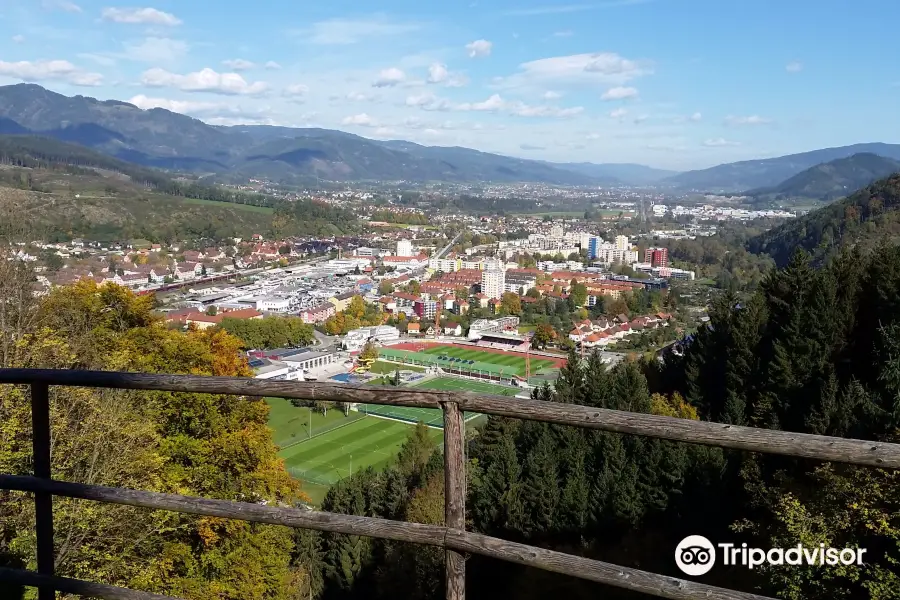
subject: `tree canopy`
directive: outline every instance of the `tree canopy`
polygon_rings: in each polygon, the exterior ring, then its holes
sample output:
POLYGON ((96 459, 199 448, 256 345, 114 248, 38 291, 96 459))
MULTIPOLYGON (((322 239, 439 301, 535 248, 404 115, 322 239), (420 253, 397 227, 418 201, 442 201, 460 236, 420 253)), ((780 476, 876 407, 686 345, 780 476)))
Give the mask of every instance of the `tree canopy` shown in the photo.
MULTIPOLYGON (((60 480, 243 501, 266 501, 290 504, 305 499, 296 481, 288 475, 276 453, 267 424, 268 406, 259 398, 203 394, 51 388, 51 423, 54 434, 53 477, 60 480)), ((284 528, 60 498, 54 498, 56 573, 191 599, 224 598, 294 598, 292 588, 310 576, 303 566, 291 563, 292 531, 284 528)), ((17 351, 6 354, 2 367, 83 368, 143 372, 252 377, 252 373, 238 351, 241 342, 222 330, 176 332, 152 315, 152 296, 136 296, 126 288, 83 281, 73 286, 57 288, 34 306, 19 305, 24 311, 35 311, 35 320, 19 320, 20 327, 3 332, 19 340, 17 351)), ((27 475, 31 470, 29 400, 25 389, 4 386, 0 393, 0 472, 27 475)), ((34 567, 33 504, 15 492, 0 504, 0 564, 34 567)))

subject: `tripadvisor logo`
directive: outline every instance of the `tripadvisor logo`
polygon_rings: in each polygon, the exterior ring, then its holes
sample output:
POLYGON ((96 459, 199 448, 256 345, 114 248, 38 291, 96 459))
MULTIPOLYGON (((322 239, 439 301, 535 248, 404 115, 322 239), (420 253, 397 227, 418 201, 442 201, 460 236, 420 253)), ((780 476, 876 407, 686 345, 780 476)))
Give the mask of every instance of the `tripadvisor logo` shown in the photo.
POLYGON ((827 547, 823 544, 815 547, 806 547, 801 544, 788 548, 773 548, 766 550, 759 548, 750 548, 745 542, 739 546, 732 543, 720 543, 715 545, 703 536, 693 535, 685 538, 677 546, 675 552, 675 561, 680 570, 689 576, 699 576, 708 573, 716 563, 718 555, 723 566, 742 566, 752 569, 762 565, 804 565, 817 566, 862 565, 866 549, 848 548, 842 549, 827 547))

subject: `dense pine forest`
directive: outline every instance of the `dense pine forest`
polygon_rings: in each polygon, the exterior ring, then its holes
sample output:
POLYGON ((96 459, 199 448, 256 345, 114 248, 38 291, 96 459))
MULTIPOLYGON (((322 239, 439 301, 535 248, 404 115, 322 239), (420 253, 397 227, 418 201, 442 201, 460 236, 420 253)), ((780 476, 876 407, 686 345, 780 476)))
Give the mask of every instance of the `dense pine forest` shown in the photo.
MULTIPOLYGON (((793 566, 756 570, 717 568, 702 581, 788 599, 900 598, 900 481, 896 473, 746 453, 493 417, 470 442, 468 517, 473 530, 679 577, 671 553, 681 539, 692 534, 764 548, 802 544, 867 548, 867 564, 839 569, 793 566)), ((772 273, 752 296, 739 302, 729 294, 713 309, 711 322, 688 341, 685 354, 658 364, 627 363, 608 370, 596 356, 581 362, 573 355, 554 390, 537 390, 536 399, 808 433, 897 441, 900 405, 900 247, 883 247, 867 257, 848 250, 818 271, 801 252, 785 268, 772 273)), ((389 598, 440 598, 441 555, 387 543, 329 535, 305 534, 307 564, 320 565, 324 598, 389 598)), ((325 503, 326 510, 439 523, 442 488, 441 463, 420 451, 417 470, 408 466, 379 473, 363 472, 333 488, 325 503)), ((509 597, 538 599, 562 591, 572 598, 629 598, 635 595, 475 557, 469 559, 468 594, 474 598, 495 597, 500 590, 509 597)))

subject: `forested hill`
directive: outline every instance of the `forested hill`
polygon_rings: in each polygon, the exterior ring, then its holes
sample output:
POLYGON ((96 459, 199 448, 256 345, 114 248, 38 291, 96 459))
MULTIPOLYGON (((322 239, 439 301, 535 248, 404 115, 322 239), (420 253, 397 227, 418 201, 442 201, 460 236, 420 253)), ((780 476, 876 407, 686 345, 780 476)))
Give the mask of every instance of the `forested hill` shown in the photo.
MULTIPOLYGON (((42 174, 57 172, 89 178, 97 187, 115 190, 114 194, 106 199, 66 198, 69 208, 66 219, 79 226, 74 229, 69 225, 61 229, 84 235, 101 235, 114 238, 130 233, 151 239, 169 239, 169 234, 209 231, 238 232, 234 227, 221 227, 221 219, 233 214, 231 218, 240 219, 229 207, 245 209, 252 207, 268 207, 276 215, 263 225, 257 215, 253 220, 254 226, 265 225, 260 231, 284 236, 295 235, 336 235, 353 232, 360 227, 360 222, 353 212, 332 205, 306 200, 287 202, 272 196, 238 191, 219 186, 172 178, 169 174, 123 161, 81 146, 43 137, 24 135, 0 135, 0 164, 11 168, 0 170, 0 185, 53 195, 54 191, 41 184, 42 174), (201 210, 196 207, 190 214, 182 214, 181 226, 174 229, 161 227, 160 215, 145 214, 150 206, 142 207, 140 202, 150 197, 163 200, 172 205, 166 210, 187 208, 192 205, 181 200, 204 200, 221 204, 221 210, 211 204, 201 210), (109 217, 110 223, 95 222, 104 215, 109 217), (89 211, 80 210, 81 205, 91 205, 89 211)), ((39 213, 58 212, 60 206, 57 202, 54 209, 42 210, 43 206, 30 206, 39 213)), ((53 205, 54 201, 45 196, 31 203, 53 205)), ((51 219, 57 230, 62 225, 51 219)), ((165 217, 174 213, 161 213, 165 217)))
POLYGON ((885 238, 892 239, 900 234, 900 174, 895 174, 861 189, 844 199, 779 226, 749 240, 747 246, 749 252, 769 254, 779 266, 786 264, 795 250, 801 248, 811 253, 814 259, 820 260, 832 255, 843 245, 857 245, 866 250, 885 238))
POLYGON ((0 163, 21 167, 51 169, 55 167, 66 166, 105 169, 126 175, 133 181, 163 194, 198 199, 264 206, 273 206, 277 204, 277 199, 260 194, 249 194, 220 187, 173 179, 167 174, 123 161, 79 145, 65 142, 46 137, 26 135, 0 135, 0 163))
POLYGON ((794 176, 773 187, 754 189, 744 194, 758 197, 769 195, 786 198, 797 197, 833 200, 843 197, 875 181, 900 171, 900 161, 870 153, 860 153, 849 157, 835 160, 817 165, 794 176))

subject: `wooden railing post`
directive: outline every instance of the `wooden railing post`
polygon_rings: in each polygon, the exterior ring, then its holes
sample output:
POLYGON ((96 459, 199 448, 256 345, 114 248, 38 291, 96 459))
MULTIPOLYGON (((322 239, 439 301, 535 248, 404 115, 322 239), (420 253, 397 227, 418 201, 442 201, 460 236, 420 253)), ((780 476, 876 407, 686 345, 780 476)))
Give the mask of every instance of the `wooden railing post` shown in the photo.
MULTIPOLYGON (((466 467, 464 455, 465 430, 463 412, 455 401, 443 402, 444 432, 445 484, 445 527, 461 531, 465 531, 466 473, 466 467)), ((465 558, 463 554, 452 550, 445 550, 445 570, 446 600, 465 600, 465 558)))
MULTIPOLYGON (((50 422, 49 387, 47 383, 32 382, 31 389, 32 426, 34 476, 40 478, 51 479, 51 445, 50 422)), ((35 515, 37 566, 38 573, 42 575, 54 576, 54 544, 52 494, 45 492, 35 492, 35 515)), ((52 600, 56 597, 54 589, 43 586, 38 589, 38 600, 52 600)))

